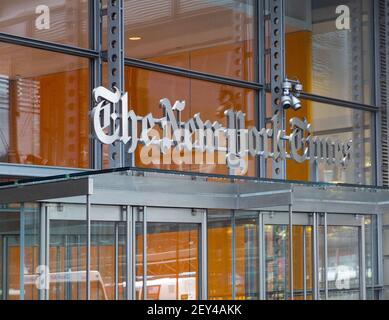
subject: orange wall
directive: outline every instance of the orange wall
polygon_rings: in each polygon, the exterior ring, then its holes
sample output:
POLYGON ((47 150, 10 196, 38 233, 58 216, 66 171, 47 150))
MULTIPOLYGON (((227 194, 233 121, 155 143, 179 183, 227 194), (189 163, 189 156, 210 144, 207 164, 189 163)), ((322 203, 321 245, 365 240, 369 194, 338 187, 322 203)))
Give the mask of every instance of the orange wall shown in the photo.
MULTIPOLYGON (((303 31, 286 34, 285 43, 286 75, 291 79, 297 78, 303 85, 306 92, 310 91, 312 80, 311 72, 312 68, 312 45, 311 32, 307 31, 303 31)), ((305 181, 309 181, 309 162, 299 164, 291 160, 287 160, 287 179, 292 180, 305 181)), ((288 124, 291 117, 306 118, 310 123, 311 119, 310 103, 307 101, 302 101, 302 107, 299 111, 289 110, 286 113, 286 128, 289 128, 288 124)))

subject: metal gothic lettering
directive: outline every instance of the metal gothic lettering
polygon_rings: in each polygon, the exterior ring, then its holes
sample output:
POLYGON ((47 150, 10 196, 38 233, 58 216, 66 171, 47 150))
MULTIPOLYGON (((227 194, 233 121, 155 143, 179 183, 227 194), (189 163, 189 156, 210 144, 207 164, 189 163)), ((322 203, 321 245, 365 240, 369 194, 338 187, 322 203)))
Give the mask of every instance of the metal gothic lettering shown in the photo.
POLYGON ((166 98, 159 101, 164 117, 156 118, 151 114, 144 116, 137 116, 133 110, 128 111, 128 94, 121 95, 120 91, 116 88, 114 93, 103 87, 98 87, 92 92, 96 105, 91 113, 92 126, 94 135, 101 143, 109 145, 120 141, 127 146, 127 152, 134 153, 140 143, 145 146, 157 146, 161 153, 164 154, 173 148, 180 150, 195 151, 204 153, 221 152, 225 154, 225 164, 230 168, 245 168, 248 156, 255 157, 271 158, 276 161, 291 159, 299 163, 309 161, 313 163, 324 162, 330 165, 346 167, 352 159, 353 153, 353 145, 352 140, 343 143, 338 140, 333 141, 329 138, 312 137, 311 126, 305 119, 293 118, 289 121, 290 135, 281 129, 280 117, 276 114, 271 120, 271 128, 258 129, 254 127, 246 128, 245 123, 246 116, 243 112, 230 110, 225 112, 227 128, 218 122, 203 121, 198 113, 186 121, 181 121, 181 114, 185 107, 185 101, 177 101, 173 104, 166 98), (121 105, 120 114, 115 113, 117 103, 121 105), (162 137, 158 134, 162 132, 162 137))

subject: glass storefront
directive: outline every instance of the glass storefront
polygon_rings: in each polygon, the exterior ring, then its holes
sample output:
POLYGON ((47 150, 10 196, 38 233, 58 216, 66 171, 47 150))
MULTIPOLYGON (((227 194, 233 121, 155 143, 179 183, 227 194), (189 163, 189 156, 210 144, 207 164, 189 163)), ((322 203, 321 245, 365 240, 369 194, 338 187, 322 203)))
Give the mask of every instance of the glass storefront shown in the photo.
POLYGON ((98 300, 146 299, 151 300, 195 300, 199 299, 222 300, 342 300, 375 299, 379 293, 379 274, 377 222, 382 209, 380 204, 388 195, 384 188, 371 197, 372 189, 357 189, 349 187, 333 187, 334 193, 327 193, 318 185, 309 186, 265 181, 239 181, 240 191, 231 189, 235 184, 229 181, 208 182, 204 180, 189 180, 184 176, 157 174, 148 171, 136 172, 121 170, 107 173, 58 178, 53 183, 50 179, 24 184, 26 190, 16 195, 13 183, 3 184, 0 190, 6 192, 9 199, 30 199, 34 188, 51 188, 45 193, 48 198, 33 204, 28 203, 3 205, 1 211, 1 243, 2 289, 3 299, 98 300), (347 213, 339 207, 338 193, 347 195, 351 211, 347 213), (311 200, 310 192, 319 198, 312 210, 300 210, 301 206, 311 200), (62 183, 72 190, 67 198, 57 199, 62 183), (268 208, 248 210, 250 203, 262 204, 268 208), (81 196, 89 187, 93 184, 93 192, 85 198, 81 196), (228 203, 224 200, 228 195, 232 200, 235 195, 247 201, 234 200, 228 203), (133 192, 139 194, 138 202, 131 201, 133 192), (208 198, 202 199, 204 189, 208 189, 208 198), (188 190, 191 200, 183 207, 183 201, 188 198, 188 190), (151 179, 156 183, 155 187, 146 183, 151 179), (285 194, 274 199, 272 193, 285 194), (118 205, 103 205, 107 200, 118 205), (218 209, 200 209, 204 205, 218 209), (152 193, 153 197, 144 197, 145 193, 152 193), (239 210, 221 209, 230 206, 239 210), (70 186, 80 183, 79 189, 70 186))
MULTIPOLYGON (((377 1, 359 0, 155 0, 52 0, 46 1, 2 0, 0 6, 0 299, 7 300, 143 300, 197 300, 314 300, 375 299, 384 297, 389 256, 383 242, 388 243, 388 222, 382 221, 387 199, 386 190, 377 187, 386 183, 386 114, 381 105, 385 98, 380 96, 378 20, 377 1), (105 146, 93 134, 91 116, 95 103, 93 89, 102 86, 111 90, 114 82, 128 98, 128 108, 140 117, 154 116, 158 120, 164 116, 160 99, 185 102, 185 110, 173 110, 181 125, 198 115, 209 125, 230 126, 226 115, 229 110, 244 113, 244 128, 254 127, 265 133, 262 144, 269 146, 268 159, 265 151, 252 156, 244 155, 245 167, 234 170, 227 166, 226 154, 218 151, 211 155, 195 150, 185 153, 161 152, 156 144, 139 148, 131 155, 116 142, 105 146), (288 156, 275 158, 281 142, 299 144, 306 136, 291 137, 291 119, 303 121, 322 149, 323 157, 302 163, 291 157, 289 144, 285 148, 288 156), (21 182, 20 195, 14 195, 12 182, 23 177, 49 176, 53 173, 68 175, 55 178, 55 187, 26 196, 31 185, 21 182), (280 108, 284 82, 288 79, 302 83, 301 108, 280 108), (80 193, 88 170, 112 169, 118 168, 119 174, 92 175, 99 195, 80 193), (339 141, 352 142, 352 161, 347 165, 336 165, 336 146, 339 141), (280 119, 279 137, 272 121, 280 119), (122 2, 124 11, 110 12, 122 2), (334 145, 334 160, 327 156, 334 145), (112 188, 99 194, 110 182, 112 188), (54 192, 56 197, 40 197, 54 192)), ((229 142, 226 137, 214 140, 224 148, 229 142)), ((122 119, 111 115, 109 122, 115 126, 122 119)), ((162 126, 151 134, 162 134, 162 126)))

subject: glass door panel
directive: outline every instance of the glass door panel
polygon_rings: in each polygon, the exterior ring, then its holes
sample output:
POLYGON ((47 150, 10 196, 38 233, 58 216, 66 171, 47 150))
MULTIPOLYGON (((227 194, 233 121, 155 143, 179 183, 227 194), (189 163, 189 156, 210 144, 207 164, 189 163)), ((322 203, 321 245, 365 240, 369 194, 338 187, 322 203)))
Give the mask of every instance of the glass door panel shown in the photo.
MULTIPOLYGON (((49 206, 49 250, 48 255, 50 280, 48 294, 49 300, 86 300, 86 285, 87 225, 85 219, 85 205, 64 205, 60 210, 55 206, 49 206)), ((125 298, 127 282, 126 277, 126 222, 122 221, 123 217, 121 207, 91 206, 91 237, 90 250, 91 254, 90 267, 90 296, 92 300, 120 300, 125 298)))
MULTIPOLYGON (((60 220, 50 220, 49 249, 49 280, 48 300, 86 300, 86 221, 60 220)), ((92 272, 91 278, 94 277, 92 272)))
POLYGON ((194 300, 198 299, 199 261, 199 225, 194 224, 164 223, 148 223, 148 229, 147 242, 148 246, 147 255, 147 300, 194 300))
MULTIPOLYGON (((265 249, 265 265, 266 287, 266 299, 271 300, 286 300, 291 298, 290 281, 290 235, 289 214, 284 212, 278 212, 276 213, 264 213, 265 249)), ((292 241, 293 249, 293 300, 311 300, 313 287, 312 240, 312 233, 311 218, 309 214, 301 213, 293 213, 292 241)))
POLYGON ((202 213, 193 214, 191 210, 162 209, 150 208, 146 208, 147 214, 143 215, 143 208, 139 211, 139 218, 136 224, 136 281, 135 286, 137 299, 156 300, 194 300, 199 299, 200 295, 199 289, 201 270, 200 264, 201 244, 201 233, 202 213), (144 221, 140 221, 146 216, 146 240, 144 237, 144 221), (146 291, 144 288, 144 280, 146 280, 146 291), (146 268, 143 267, 146 260, 146 268))
POLYGON ((235 218, 235 280, 236 300, 255 300, 259 298, 258 281, 259 272, 258 267, 259 264, 257 227, 258 223, 258 213, 254 217, 246 216, 241 216, 238 214, 235 218))
POLYGON ((319 229, 319 269, 319 278, 321 291, 320 294, 321 299, 326 299, 326 285, 325 281, 327 281, 328 295, 328 300, 357 300, 361 299, 362 285, 361 277, 362 263, 361 254, 362 244, 361 233, 364 220, 362 216, 350 215, 340 215, 328 214, 327 233, 327 254, 325 251, 325 227, 322 219, 319 229), (327 259, 327 271, 325 271, 325 259, 327 259))

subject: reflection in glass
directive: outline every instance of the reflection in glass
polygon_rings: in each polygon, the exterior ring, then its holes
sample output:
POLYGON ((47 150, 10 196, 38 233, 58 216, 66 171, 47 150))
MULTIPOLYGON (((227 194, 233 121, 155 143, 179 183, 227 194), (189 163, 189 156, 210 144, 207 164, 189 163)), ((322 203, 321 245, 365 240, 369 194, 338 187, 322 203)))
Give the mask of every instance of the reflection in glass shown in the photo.
POLYGON ((120 300, 124 299, 126 285, 125 274, 125 263, 126 259, 125 254, 125 224, 121 223, 107 222, 92 222, 91 229, 91 273, 100 281, 91 281, 91 300, 115 300, 117 293, 117 299, 120 300), (116 268, 117 268, 118 283, 116 288, 115 278, 116 268), (117 244, 116 242, 116 231, 117 233, 117 244))
MULTIPOLYGON (((50 300, 86 300, 86 221, 56 220, 51 220, 50 225, 49 262, 50 283, 48 294, 50 300)), ((93 296, 94 299, 105 299, 103 284, 100 276, 97 270, 91 271, 91 292, 98 287, 102 289, 99 296, 93 296)))
POLYGON ((235 224, 235 276, 236 300, 255 300, 259 298, 258 281, 258 257, 259 259, 257 241, 257 218, 241 217, 237 216, 235 224))
MULTIPOLYGON (((327 276, 329 296, 329 300, 358 300, 360 296, 359 244, 359 231, 358 227, 339 226, 328 226, 328 247, 327 276)), ((324 282, 325 278, 324 273, 325 272, 324 265, 324 227, 319 228, 321 246, 319 252, 321 251, 319 263, 320 268, 319 273, 319 277, 321 292, 321 298, 325 299, 324 292, 325 286, 324 282)))
POLYGON ((19 205, 11 205, 0 208, 0 237, 2 246, 0 259, 1 265, 1 271, 0 276, 1 280, 1 298, 4 300, 19 300, 20 296, 20 218, 19 205))
POLYGON ((369 112, 303 100, 303 108, 297 112, 287 111, 287 119, 298 116, 302 118, 306 118, 311 125, 311 134, 323 140, 328 138, 333 142, 338 140, 343 143, 348 143, 351 139, 353 146, 352 161, 345 167, 322 161, 311 164, 307 160, 305 163, 299 164, 291 160, 287 160, 287 178, 291 180, 333 183, 343 183, 369 185, 373 184, 373 169, 374 157, 372 150, 374 143, 374 126, 372 114, 369 112))
POLYGON ((256 1, 250 0, 246 1, 228 0, 217 1, 201 0, 194 1, 190 0, 124 0, 125 52, 127 57, 147 60, 163 64, 250 81, 254 81, 255 31, 255 22, 254 15, 256 1))
POLYGON ((2 0, 0 3, 0 32, 8 33, 13 35, 70 45, 80 47, 88 47, 88 21, 89 17, 88 8, 88 1, 72 0, 47 0, 39 2, 28 0, 2 0))
POLYGON ((301 0, 290 0, 285 2, 286 8, 286 72, 289 77, 298 77, 304 85, 305 91, 324 96, 361 103, 372 104, 373 96, 372 92, 373 48, 371 36, 374 32, 373 27, 373 2, 368 0, 345 0, 340 3, 328 0, 317 0, 313 1, 301 0), (338 5, 346 5, 351 11, 351 20, 349 26, 345 25, 341 15, 336 13, 338 5))
POLYGON ((288 241, 289 234, 288 227, 284 225, 265 225, 265 246, 266 268, 266 296, 267 300, 284 300, 288 299, 289 292, 289 258, 288 260, 289 252, 288 247, 289 239, 288 241))
MULTIPOLYGON (((194 300, 198 299, 199 263, 199 225, 195 224, 163 223, 147 223, 147 300, 194 300)), ((137 244, 137 279, 135 286, 137 299, 143 299, 143 280, 140 280, 143 273, 142 267, 139 262, 143 260, 139 255, 140 249, 137 244)), ((137 241, 138 245, 142 241, 141 237, 137 234, 137 241)))
POLYGON ((235 219, 232 212, 226 211, 215 212, 208 213, 208 233, 207 237, 208 247, 208 298, 211 300, 255 300, 259 298, 258 277, 259 277, 258 266, 258 261, 259 257, 258 253, 257 226, 258 222, 256 213, 235 213, 235 219))
POLYGON ((88 118, 89 100, 89 81, 88 60, 77 57, 3 43, 0 48, 0 162, 49 166, 58 166, 80 168, 87 168, 89 164, 89 122, 88 118))

